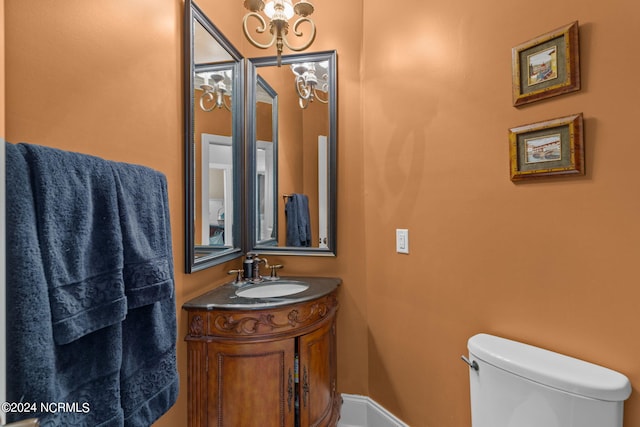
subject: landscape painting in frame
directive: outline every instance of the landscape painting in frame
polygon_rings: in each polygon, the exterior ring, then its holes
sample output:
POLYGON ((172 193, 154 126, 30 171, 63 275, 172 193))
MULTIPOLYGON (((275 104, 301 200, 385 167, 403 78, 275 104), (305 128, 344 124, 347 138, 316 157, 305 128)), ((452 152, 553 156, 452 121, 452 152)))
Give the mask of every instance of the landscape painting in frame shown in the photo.
POLYGON ((579 90, 580 86, 578 21, 569 24, 521 44, 512 49, 512 71, 513 105, 519 106, 543 99, 579 90))
POLYGON ((525 139, 524 141, 526 153, 526 163, 530 164, 537 163, 541 163, 561 160, 562 157, 561 152, 561 136, 559 133, 554 135, 525 139))
POLYGON ((528 85, 531 86, 539 84, 550 80, 557 79, 558 75, 557 56, 557 47, 552 47, 528 56, 528 85))
POLYGON ((510 157, 510 173, 512 182, 535 178, 570 175, 584 175, 583 114, 579 113, 573 115, 521 126, 509 129, 510 157))

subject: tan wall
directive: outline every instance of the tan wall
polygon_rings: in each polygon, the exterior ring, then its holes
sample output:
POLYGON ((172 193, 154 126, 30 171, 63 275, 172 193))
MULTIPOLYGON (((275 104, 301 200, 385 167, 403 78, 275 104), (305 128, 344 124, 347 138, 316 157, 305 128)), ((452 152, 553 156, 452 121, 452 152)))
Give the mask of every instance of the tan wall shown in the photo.
POLYGON ((640 288, 637 284, 637 261, 640 250, 640 181, 636 176, 640 148, 635 127, 640 111, 635 70, 640 64, 635 45, 640 36, 639 5, 629 1, 543 1, 531 4, 501 0, 441 2, 410 0, 401 5, 407 13, 389 14, 383 0, 366 0, 364 10, 364 142, 367 309, 370 338, 368 355, 370 396, 414 427, 469 427, 468 370, 460 360, 469 337, 478 332, 492 333, 542 346, 613 368, 627 375, 635 388, 625 407, 625 427, 640 425, 640 342, 636 328, 640 320, 640 288), (511 47, 576 20, 580 20, 582 91, 518 109, 511 106, 511 47), (509 178, 508 128, 580 112, 585 113, 586 177, 514 185, 509 178), (399 255, 394 251, 394 228, 410 229, 410 255, 399 255))
MULTIPOLYGON (((6 0, 6 125, 6 139, 12 142, 29 142, 97 155, 109 159, 143 164, 164 172, 168 177, 174 248, 179 336, 186 335, 186 314, 179 308, 185 301, 229 279, 226 272, 240 264, 236 261, 190 275, 184 274, 184 248, 182 98, 182 2, 174 0, 116 0, 98 3, 79 0, 6 0)), ((283 273, 338 276, 343 277, 339 318, 340 388, 351 393, 367 394, 367 347, 364 269, 362 214, 362 166, 359 61, 361 24, 349 17, 361 17, 361 3, 330 0, 315 15, 320 30, 313 49, 321 50, 338 49, 340 57, 341 122, 350 124, 341 127, 339 155, 341 159, 339 196, 340 238, 337 258, 273 257, 273 261, 286 265, 283 273), (346 15, 333 17, 331 3, 334 9, 340 4, 346 15)), ((273 55, 249 46, 244 40, 240 24, 243 11, 242 2, 234 0, 198 2, 225 34, 247 57, 273 55)), ((181 391, 178 402, 156 425, 162 427, 186 426, 186 346, 181 338, 178 344, 178 362, 181 375, 181 391)))
POLYGON ((257 102, 256 105, 256 139, 263 141, 273 141, 273 109, 272 104, 267 103, 263 102, 257 102))

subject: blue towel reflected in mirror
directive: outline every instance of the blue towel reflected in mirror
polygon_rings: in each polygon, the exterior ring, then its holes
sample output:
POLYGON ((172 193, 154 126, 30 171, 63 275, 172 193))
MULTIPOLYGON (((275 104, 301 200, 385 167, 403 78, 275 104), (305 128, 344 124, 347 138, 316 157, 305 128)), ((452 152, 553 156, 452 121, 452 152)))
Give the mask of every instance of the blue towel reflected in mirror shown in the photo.
POLYGON ((288 199, 285 205, 286 225, 286 245, 294 247, 310 247, 312 239, 311 233, 309 207, 308 206, 308 197, 303 194, 291 194, 288 199))

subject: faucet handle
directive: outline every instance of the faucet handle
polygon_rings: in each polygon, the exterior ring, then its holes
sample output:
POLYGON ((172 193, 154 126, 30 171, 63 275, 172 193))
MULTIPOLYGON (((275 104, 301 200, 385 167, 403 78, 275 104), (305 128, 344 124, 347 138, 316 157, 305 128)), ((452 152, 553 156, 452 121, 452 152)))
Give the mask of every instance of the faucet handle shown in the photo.
POLYGON ((271 280, 275 280, 279 279, 276 270, 283 268, 283 265, 281 264, 277 264, 275 265, 269 265, 270 270, 271 268, 271 273, 269 279, 271 280))
POLYGON ((236 277, 233 282, 235 284, 243 282, 243 276, 244 270, 242 269, 233 269, 235 270, 231 270, 226 274, 236 274, 236 277))

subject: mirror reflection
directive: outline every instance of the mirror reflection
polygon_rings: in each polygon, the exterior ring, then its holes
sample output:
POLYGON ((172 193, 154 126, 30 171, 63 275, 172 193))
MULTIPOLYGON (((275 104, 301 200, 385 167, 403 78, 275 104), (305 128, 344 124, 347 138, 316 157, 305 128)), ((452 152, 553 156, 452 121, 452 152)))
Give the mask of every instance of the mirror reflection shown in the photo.
POLYGON ((248 139, 249 165, 248 170, 249 212, 250 248, 261 253, 279 253, 313 255, 335 255, 336 217, 335 207, 336 193, 336 54, 332 52, 282 56, 282 66, 278 67, 276 57, 250 59, 248 67, 248 94, 249 116, 248 139))
POLYGON ((185 48, 185 91, 187 95, 185 105, 185 155, 186 264, 187 272, 196 271, 241 256, 240 239, 242 155, 243 97, 242 63, 240 55, 199 8, 194 2, 187 1, 185 48))
POLYGON ((234 200, 233 177, 233 122, 230 104, 232 87, 231 82, 233 71, 228 66, 216 67, 195 65, 194 70, 194 102, 194 120, 195 194, 200 197, 195 198, 195 257, 205 256, 214 252, 216 248, 233 248, 234 200))
POLYGON ((275 91, 261 76, 257 76, 256 87, 256 145, 255 149, 256 181, 256 198, 257 220, 255 229, 256 235, 256 241, 263 245, 277 245, 278 229, 278 215, 276 199, 277 189, 277 175, 278 165, 277 158, 278 152, 277 148, 278 144, 277 125, 278 97, 275 91))

